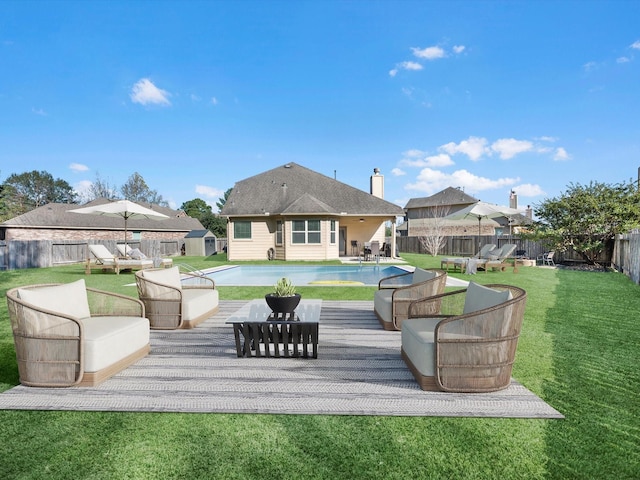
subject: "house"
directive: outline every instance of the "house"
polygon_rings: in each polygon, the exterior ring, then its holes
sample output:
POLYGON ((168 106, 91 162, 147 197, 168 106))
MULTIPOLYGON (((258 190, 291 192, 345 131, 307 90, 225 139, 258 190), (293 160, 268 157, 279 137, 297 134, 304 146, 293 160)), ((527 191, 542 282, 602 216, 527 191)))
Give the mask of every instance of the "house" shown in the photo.
POLYGON ((220 214, 228 219, 227 238, 228 257, 230 261, 274 258, 284 260, 331 260, 360 252, 365 242, 378 241, 382 247, 385 241, 385 225, 391 224, 391 252, 395 252, 395 232, 396 218, 405 214, 402 208, 383 199, 384 187, 384 178, 376 168, 370 179, 371 192, 367 193, 295 163, 289 163, 236 183, 220 214))
MULTIPOLYGON (((112 252, 115 248, 115 243, 124 241, 124 222, 122 218, 105 216, 73 213, 68 211, 78 208, 78 204, 50 203, 8 220, 0 224, 0 239, 7 243, 11 242, 39 240, 53 242, 53 248, 61 250, 53 255, 67 261, 77 260, 78 253, 65 253, 70 248, 63 246, 70 243, 83 244, 99 242, 110 244, 112 252)), ((128 221, 127 240, 131 245, 151 241, 156 245, 155 250, 164 255, 179 254, 185 235, 194 230, 200 230, 204 228, 199 220, 188 216, 182 211, 177 211, 170 208, 154 205, 150 208, 168 216, 166 220, 158 221, 142 218, 132 218, 128 221)), ((86 204, 86 206, 99 205, 110 201, 105 198, 100 198, 86 204)))
MULTIPOLYGON (((444 236, 465 236, 471 234, 478 235, 478 228, 481 228, 481 235, 500 235, 510 233, 516 233, 520 225, 530 223, 531 219, 530 215, 517 215, 513 217, 501 217, 490 219, 483 219, 480 226, 474 217, 467 220, 447 220, 443 218, 479 201, 479 199, 467 194, 459 188, 447 187, 447 188, 429 197, 411 198, 404 208, 405 212, 406 236, 418 237, 426 234, 434 229, 436 223, 444 236)), ((512 190, 510 198, 510 208, 517 208, 517 197, 512 190)))

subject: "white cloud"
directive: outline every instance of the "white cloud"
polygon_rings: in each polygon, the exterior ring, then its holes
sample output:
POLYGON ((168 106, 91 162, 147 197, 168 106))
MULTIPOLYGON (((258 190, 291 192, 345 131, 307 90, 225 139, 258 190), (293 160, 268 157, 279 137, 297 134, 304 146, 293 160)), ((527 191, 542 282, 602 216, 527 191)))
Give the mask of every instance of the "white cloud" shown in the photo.
POLYGON ((428 60, 435 60, 440 58, 444 58, 446 55, 445 51, 441 47, 436 46, 428 47, 422 49, 413 47, 411 50, 416 57, 428 60))
POLYGON ((630 48, 640 50, 640 40, 636 40, 633 44, 630 45, 630 48))
POLYGON ((597 63, 594 61, 590 61, 583 65, 583 69, 588 72, 589 72, 597 68, 597 63))
POLYGON ((512 187, 519 197, 535 197, 545 195, 545 193, 539 185, 535 184, 522 184, 512 187))
POLYGON ((157 87, 147 78, 143 78, 134 85, 130 94, 130 97, 133 103, 138 103, 142 105, 155 104, 168 106, 172 103, 169 101, 170 93, 157 87))
POLYGON ((622 64, 623 63, 628 63, 631 61, 630 58, 626 57, 627 56, 623 56, 616 59, 616 63, 622 64))
POLYGON ((459 54, 463 52, 466 48, 465 46, 461 45, 457 45, 453 47, 453 49, 454 53, 459 54))
POLYGON ((550 142, 552 143, 557 141, 558 139, 557 137, 547 136, 542 136, 536 139, 542 141, 546 142, 550 142))
MULTIPOLYGON (((401 161, 401 164, 413 167, 443 167, 453 165, 454 163, 450 156, 445 153, 429 156, 421 152, 423 154, 418 156, 414 155, 408 156, 401 161)), ((420 152, 418 151, 410 151, 413 152, 420 152)))
POLYGON ((391 171, 392 175, 397 176, 402 176, 406 175, 406 172, 399 168, 393 168, 391 171))
POLYGON ((199 102, 201 99, 198 95, 194 94, 191 94, 190 96, 191 100, 195 102, 199 102))
POLYGON ((422 65, 416 62, 408 61, 397 63, 396 67, 389 72, 390 77, 396 76, 399 71, 402 70, 418 71, 423 69, 422 65))
POLYGON ((431 195, 440 191, 450 186, 460 187, 471 194, 487 190, 491 190, 510 187, 519 181, 519 178, 507 178, 491 179, 484 177, 477 176, 466 170, 459 170, 450 174, 437 170, 425 168, 418 175, 415 183, 409 183, 404 187, 408 190, 413 190, 426 193, 427 195, 431 195))
POLYGON ((499 154, 500 158, 505 160, 513 158, 515 155, 529 151, 531 151, 534 147, 532 142, 524 140, 518 140, 511 138, 499 139, 491 145, 491 150, 499 154))
POLYGON ((89 168, 85 165, 77 163, 71 163, 68 168, 75 172, 84 172, 89 170, 89 168))
POLYGON ((449 154, 450 155, 454 155, 459 153, 467 155, 472 161, 477 161, 485 154, 490 154, 490 151, 487 147, 487 139, 480 137, 471 136, 466 140, 461 141, 459 144, 455 144, 453 141, 439 147, 438 150, 449 154))
POLYGON ((556 149, 553 159, 557 161, 562 161, 569 160, 571 157, 568 153, 563 147, 560 147, 556 149))
POLYGON ((41 109, 32 108, 32 113, 33 113, 40 116, 48 116, 48 113, 41 109))
POLYGON ((218 101, 216 97, 212 97, 211 100, 211 104, 214 105, 218 105, 218 101))
POLYGON ((224 191, 216 188, 202 185, 196 185, 195 189, 196 193, 204 196, 210 198, 214 198, 218 199, 224 195, 224 191))

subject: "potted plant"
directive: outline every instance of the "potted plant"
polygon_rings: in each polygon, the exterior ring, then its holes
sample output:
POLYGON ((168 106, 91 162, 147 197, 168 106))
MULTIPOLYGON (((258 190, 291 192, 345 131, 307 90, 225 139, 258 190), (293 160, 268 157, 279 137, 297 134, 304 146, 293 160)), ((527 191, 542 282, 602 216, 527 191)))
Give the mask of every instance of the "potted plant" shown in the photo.
POLYGON ((295 292, 295 287, 289 279, 283 276, 274 286, 274 291, 265 295, 265 299, 268 305, 274 313, 274 317, 288 317, 293 318, 295 309, 298 305, 301 299, 301 295, 295 292))

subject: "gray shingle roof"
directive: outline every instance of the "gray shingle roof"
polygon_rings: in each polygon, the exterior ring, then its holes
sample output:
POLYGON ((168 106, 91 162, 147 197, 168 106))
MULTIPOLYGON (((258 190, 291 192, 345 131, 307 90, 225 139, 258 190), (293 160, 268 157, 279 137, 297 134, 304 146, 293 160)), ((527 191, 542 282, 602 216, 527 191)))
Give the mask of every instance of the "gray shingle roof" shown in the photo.
POLYGON ((411 198, 405 207, 405 210, 409 209, 435 206, 442 205, 465 205, 477 203, 479 200, 465 193, 461 189, 450 187, 447 188, 429 197, 425 197, 411 198))
MULTIPOLYGON (((50 203, 1 223, 1 227, 50 228, 97 229, 104 229, 115 230, 124 228, 124 222, 122 218, 74 213, 67 211, 81 207, 75 204, 50 203)), ((167 207, 143 205, 168 216, 170 218, 160 221, 147 219, 131 218, 128 222, 128 230, 177 231, 187 231, 204 229, 199 220, 188 216, 181 211, 177 211, 167 207)), ((106 198, 99 198, 82 206, 98 205, 109 202, 106 198)))
POLYGON ((234 186, 221 212, 225 216, 245 216, 271 214, 315 214, 384 215, 395 216, 404 214, 403 209, 399 206, 295 163, 289 163, 238 182, 234 186))

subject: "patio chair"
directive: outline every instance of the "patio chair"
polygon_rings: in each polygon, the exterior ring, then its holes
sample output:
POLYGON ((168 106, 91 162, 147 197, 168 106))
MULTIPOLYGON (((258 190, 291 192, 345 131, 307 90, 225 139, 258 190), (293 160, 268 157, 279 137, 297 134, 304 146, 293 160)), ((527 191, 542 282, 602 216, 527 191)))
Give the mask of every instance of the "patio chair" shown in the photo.
POLYGON ((380 259, 380 245, 378 241, 373 241, 372 243, 371 241, 370 251, 370 255, 372 260, 379 261, 380 259))
POLYGON ((412 301, 443 293, 446 285, 447 273, 441 270, 425 270, 417 267, 413 272, 409 272, 384 278, 379 281, 378 289, 374 294, 374 311, 380 323, 385 330, 401 330, 403 321, 408 317, 408 308, 412 301))
POLYGON ((31 285, 11 289, 6 293, 9 316, 13 332, 20 381, 23 385, 41 387, 94 386, 98 384, 147 355, 150 349, 149 321, 145 317, 144 305, 137 299, 131 297, 86 287, 84 279, 72 283, 31 285))
POLYGON ((86 264, 85 273, 90 274, 92 269, 96 268, 104 271, 109 270, 114 270, 118 274, 123 270, 138 270, 153 267, 153 261, 149 259, 142 259, 138 260, 121 258, 114 256, 103 244, 89 244, 88 249, 95 259, 88 258, 86 264))
POLYGON ((414 302, 409 306, 409 318, 403 322, 401 337, 401 355, 420 387, 424 390, 473 393, 497 391, 509 386, 519 336, 525 311, 526 292, 519 287, 494 284, 482 286, 470 281, 467 289, 446 293, 414 302))
POLYGON ((554 257, 555 253, 554 251, 550 251, 539 255, 536 258, 536 265, 541 264, 539 265, 555 266, 554 257))
POLYGON ((136 282, 139 298, 145 305, 147 317, 152 329, 188 329, 193 328, 217 312, 219 308, 219 294, 212 279, 204 276, 189 274, 181 276, 178 266, 168 268, 158 268, 142 270, 135 273, 136 282))
MULTIPOLYGON (((129 245, 121 244, 117 244, 117 248, 119 253, 123 258, 128 259, 141 260, 148 259, 148 257, 138 249, 134 249, 129 245)), ((173 260, 170 258, 153 258, 154 267, 163 266, 161 267, 168 268, 173 266, 173 260)))
POLYGON ((496 249, 496 244, 485 244, 480 250, 477 254, 471 257, 446 257, 441 259, 441 269, 445 269, 448 270, 449 265, 453 265, 454 273, 458 267, 463 274, 466 269, 467 263, 470 258, 477 259, 482 259, 486 258, 489 253, 496 249))

